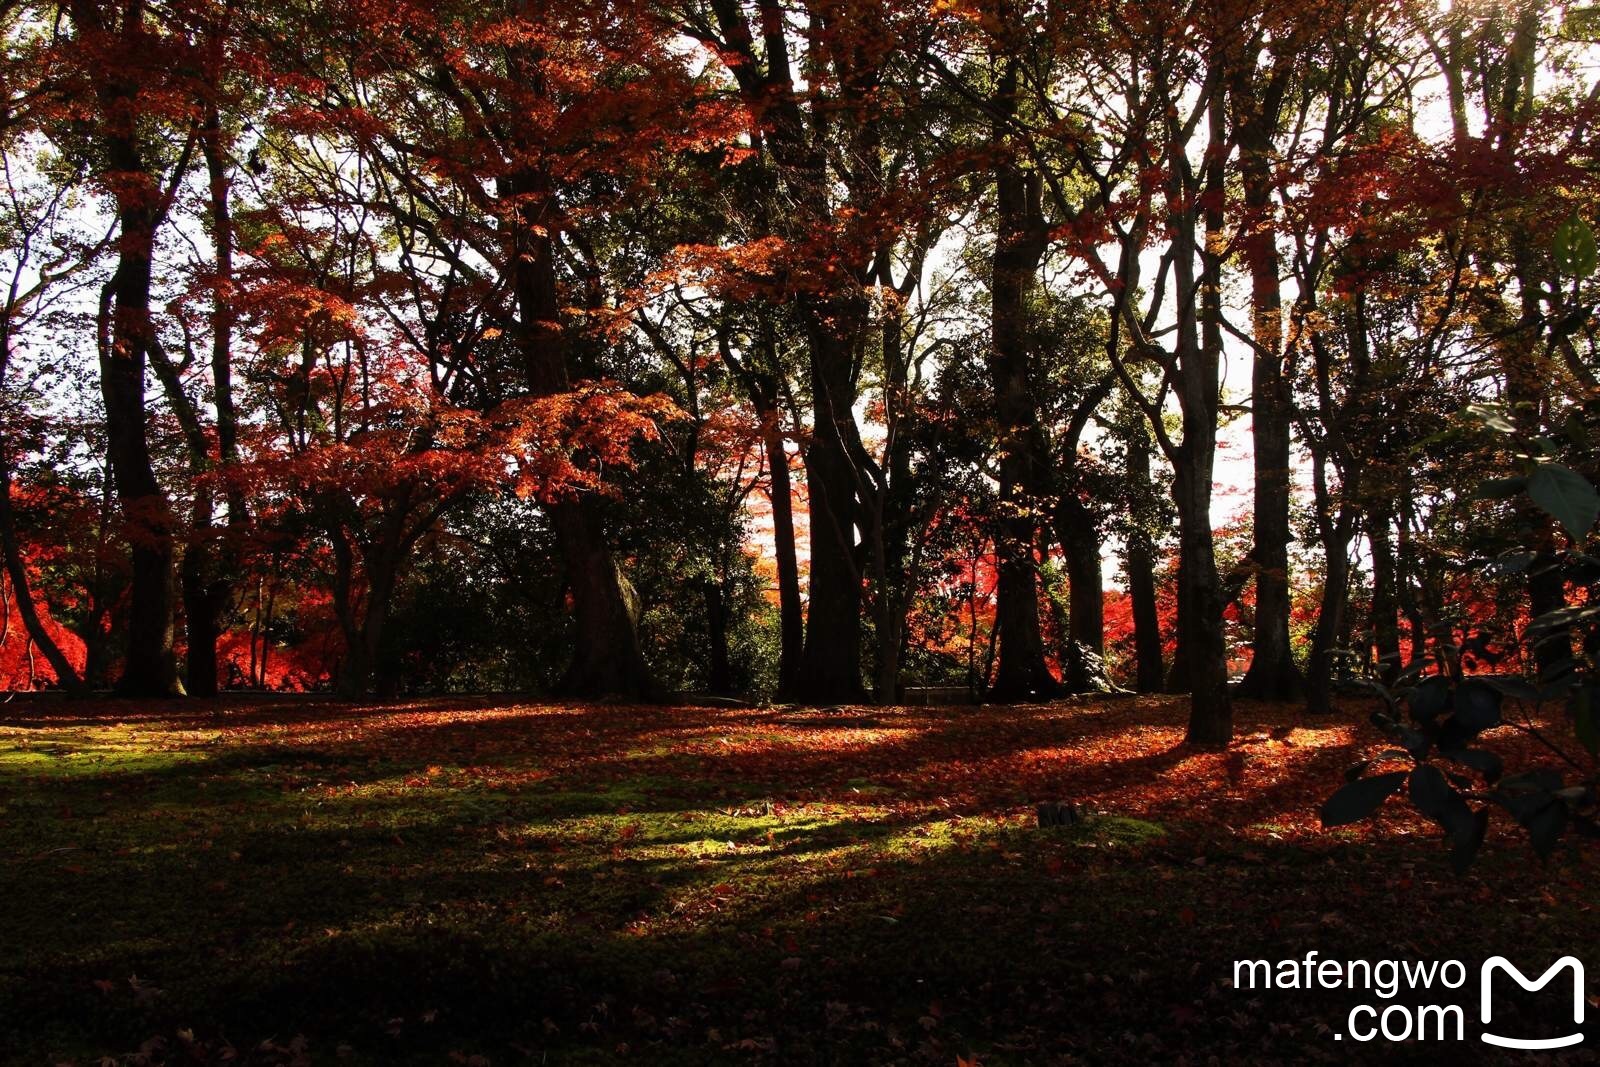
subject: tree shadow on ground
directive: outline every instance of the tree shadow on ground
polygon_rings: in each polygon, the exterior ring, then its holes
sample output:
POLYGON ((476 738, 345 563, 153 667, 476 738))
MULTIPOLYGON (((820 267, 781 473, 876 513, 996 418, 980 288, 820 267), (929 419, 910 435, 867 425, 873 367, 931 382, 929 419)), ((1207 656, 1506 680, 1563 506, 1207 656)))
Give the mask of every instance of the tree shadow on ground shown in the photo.
MULTIPOLYGON (((560 708, 532 715, 493 704, 441 720, 394 708, 307 717, 308 732, 250 727, 201 746, 204 757, 137 772, 0 779, 0 804, 8 807, 0 891, 11 905, 0 920, 0 1042, 46 1051, 127 1053, 151 1035, 193 1031, 213 1059, 226 1038, 242 1049, 306 1034, 319 1063, 347 1045, 356 1063, 437 1062, 450 1053, 581 1062, 640 1055, 655 1063, 949 1062, 956 1053, 998 1063, 1352 1060, 1316 1023, 1338 1024, 1350 1005, 1336 995, 1240 994, 1226 988, 1234 958, 1298 958, 1312 947, 1344 959, 1529 952, 1594 941, 1595 915, 1560 886, 1582 873, 1565 865, 1491 912, 1481 898, 1523 865, 1522 851, 1491 847, 1484 873, 1460 882, 1445 874, 1438 849, 1235 837, 1248 819, 1297 812, 1353 757, 1348 735, 1297 747, 1271 737, 1241 743, 1257 756, 1230 782, 1226 755, 1175 746, 1172 714, 1144 733, 1132 720, 1140 708, 1031 707, 998 722, 956 712, 887 714, 883 733, 824 748, 762 741, 772 716, 560 708), (1042 799, 1077 799, 1111 813, 1069 830, 1036 830, 1019 798, 1049 789, 1042 799), (930 772, 961 758, 1008 783, 939 782, 930 772)), ((1411 1051, 1380 1045, 1387 1063, 1411 1051)))

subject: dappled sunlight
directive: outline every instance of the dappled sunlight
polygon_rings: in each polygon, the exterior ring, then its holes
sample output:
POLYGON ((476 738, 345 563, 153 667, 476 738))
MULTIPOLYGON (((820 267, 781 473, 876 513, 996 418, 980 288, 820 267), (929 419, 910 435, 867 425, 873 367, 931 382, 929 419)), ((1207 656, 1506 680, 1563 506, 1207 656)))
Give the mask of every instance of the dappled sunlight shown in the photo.
MULTIPOLYGON (((267 1035, 260 1003, 274 1004, 282 1033, 317 1033, 387 1058, 443 1020, 453 1034, 510 1025, 520 1046, 568 1051, 643 1041, 680 1043, 689 1055, 779 1047, 790 1003, 824 1013, 793 1025, 825 1029, 872 1061, 916 1033, 938 1062, 946 1028, 1011 1034, 1031 1025, 1013 990, 1072 984, 1097 1010, 1136 1026, 1131 1002, 1105 996, 1105 959, 1120 959, 1117 981, 1137 989, 1143 975, 1222 967, 1208 954, 1301 931, 1366 929, 1382 943, 1399 905, 1445 915, 1466 889, 1447 874, 1431 828, 1399 807, 1362 826, 1323 833, 1316 812, 1350 764, 1383 748, 1356 712, 1337 722, 1311 722, 1290 706, 1241 703, 1236 741, 1224 750, 1184 745, 1182 698, 1124 698, 1005 708, 710 709, 425 701, 387 708, 300 702, 289 725, 256 719, 248 705, 145 715, 138 705, 78 705, 69 716, 16 707, 0 725, 0 886, 11 906, 0 914, 1 969, 46 992, 58 1027, 89 1027, 72 1005, 108 1004, 143 1027, 267 1035), (1077 805, 1076 824, 1041 829, 1033 806, 1049 800, 1077 805), (1390 852, 1352 850, 1358 837, 1390 852), (1000 960, 995 945, 1022 946, 1000 960)), ((1523 905, 1533 914, 1590 915, 1584 854, 1573 854, 1570 878, 1551 879, 1523 905)), ((1525 844, 1498 828, 1484 857, 1489 871, 1525 865, 1525 844)), ((1495 745, 1523 756, 1521 736, 1504 730, 1495 745)), ((1150 993, 1188 1005, 1194 993, 1150 993)))

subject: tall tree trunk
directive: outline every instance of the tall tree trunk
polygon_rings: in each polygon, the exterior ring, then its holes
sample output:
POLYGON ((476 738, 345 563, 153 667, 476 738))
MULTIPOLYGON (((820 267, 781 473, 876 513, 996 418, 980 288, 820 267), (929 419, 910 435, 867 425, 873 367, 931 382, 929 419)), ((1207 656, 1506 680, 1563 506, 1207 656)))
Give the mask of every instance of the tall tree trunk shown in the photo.
POLYGON ((1190 601, 1182 639, 1192 707, 1186 739, 1195 744, 1225 744, 1232 738, 1232 711, 1227 686, 1226 653, 1222 623, 1224 599, 1215 564, 1213 532, 1209 516, 1211 463, 1194 460, 1189 471, 1180 471, 1176 483, 1179 523, 1179 550, 1187 580, 1184 585, 1190 601))
MULTIPOLYGON (((183 695, 175 657, 174 588, 174 524, 171 506, 155 475, 146 438, 145 374, 149 347, 155 338, 150 308, 155 234, 167 207, 161 181, 141 149, 138 120, 142 110, 138 73, 127 70, 124 62, 113 62, 92 73, 99 111, 96 137, 115 200, 119 231, 117 265, 103 292, 98 344, 108 457, 130 546, 130 585, 126 620, 128 633, 124 670, 115 687, 119 696, 155 697, 183 695)), ((102 6, 89 0, 74 0, 68 7, 80 40, 111 39, 133 59, 145 36, 143 5, 136 2, 119 5, 120 24, 108 24, 102 6)))
MULTIPOLYGON (((1255 331, 1258 347, 1253 362, 1252 427, 1255 481, 1253 527, 1256 595, 1252 662, 1240 684, 1240 694, 1270 700, 1298 701, 1303 692, 1303 680, 1293 660, 1289 634, 1290 442, 1291 401, 1288 381, 1282 371, 1281 306, 1278 258, 1274 234, 1264 219, 1244 244, 1251 275, 1255 331)), ((1264 212, 1268 196, 1265 160, 1255 153, 1246 153, 1246 203, 1264 212)))
POLYGON ((185 663, 185 688, 192 696, 215 696, 219 690, 217 646, 221 636, 221 616, 226 604, 225 589, 220 594, 212 575, 219 562, 213 557, 213 550, 192 540, 184 553, 179 572, 179 579, 184 608, 186 646, 185 663))
MULTIPOLYGON (((613 697, 654 700, 660 695, 639 644, 637 597, 608 549, 601 523, 589 499, 579 496, 552 500, 548 509, 573 601, 575 647, 572 661, 557 687, 562 695, 583 698, 613 697)), ((534 176, 504 182, 507 201, 524 201, 508 224, 511 241, 509 260, 518 312, 518 339, 530 394, 538 398, 570 390, 566 337, 556 280, 553 240, 541 212, 548 203, 548 184, 534 176)))
POLYGON ((1314 716, 1325 716, 1331 713, 1335 679, 1341 668, 1338 657, 1341 652, 1340 639, 1344 628, 1348 602, 1350 569, 1348 547, 1353 525, 1349 511, 1345 509, 1334 523, 1331 534, 1324 538, 1325 576, 1320 608, 1312 639, 1306 697, 1308 713, 1314 716))
POLYGON ((857 470, 848 445, 855 428, 853 406, 856 396, 850 323, 860 321, 857 308, 840 306, 838 320, 831 324, 819 308, 807 314, 814 413, 813 435, 805 457, 810 503, 810 545, 811 561, 806 633, 801 672, 795 691, 801 700, 817 703, 849 702, 864 699, 860 659, 861 641, 862 577, 859 565, 856 522, 858 511, 857 470))
POLYGON ((1252 368, 1252 433, 1254 449, 1254 504, 1253 527, 1256 598, 1251 664, 1239 685, 1240 695, 1293 702, 1303 695, 1303 680, 1293 660, 1289 631, 1289 567, 1292 397, 1289 381, 1284 373, 1284 322, 1280 283, 1281 267, 1272 210, 1272 141, 1293 64, 1280 56, 1269 69, 1256 64, 1240 64, 1233 89, 1237 131, 1241 149, 1241 180, 1248 229, 1241 246, 1250 277, 1252 323, 1255 346, 1252 368))
POLYGON ((870 525, 872 534, 871 546, 874 583, 873 612, 875 635, 875 673, 873 693, 875 702, 886 705, 896 703, 900 693, 900 658, 904 636, 905 612, 901 591, 903 583, 903 545, 894 542, 893 519, 887 513, 891 507, 888 491, 876 492, 870 525))
POLYGON ((907 637, 907 615, 917 572, 916 563, 906 564, 911 548, 913 481, 911 435, 905 430, 914 413, 906 409, 911 393, 906 324, 903 309, 921 278, 927 247, 920 235, 913 245, 904 274, 898 281, 893 274, 893 247, 882 247, 877 254, 877 282, 895 295, 877 321, 880 340, 885 433, 881 466, 863 452, 858 461, 867 476, 863 496, 871 501, 869 511, 873 552, 876 661, 875 699, 884 705, 898 701, 901 694, 901 665, 907 637))
MULTIPOLYGON (((1521 292, 1521 314, 1514 328, 1500 345, 1510 417, 1524 441, 1540 437, 1547 421, 1547 372, 1538 350, 1542 317, 1538 293, 1545 283, 1534 264, 1535 257, 1525 234, 1517 240, 1517 271, 1521 292)), ((1513 503, 1518 527, 1525 531, 1525 543, 1535 556, 1525 573, 1530 619, 1537 620, 1567 607, 1565 582, 1558 554, 1560 540, 1554 521, 1525 494, 1519 494, 1513 503)), ((1567 626, 1531 627, 1534 665, 1541 679, 1553 678, 1572 666, 1571 628, 1567 626)))
MULTIPOLYGON (((1524 441, 1541 436, 1547 421, 1549 372, 1541 353, 1543 316, 1540 294, 1551 284, 1540 235, 1518 227, 1512 234, 1510 259, 1520 296, 1515 328, 1500 345, 1511 417, 1524 441)), ((1516 6, 1517 22, 1506 47, 1499 99, 1485 96, 1492 113, 1496 147, 1506 167, 1516 167, 1520 137, 1536 110, 1535 90, 1540 34, 1544 5, 1525 0, 1516 6)), ((1527 544, 1536 556, 1526 573, 1530 615, 1535 620, 1567 607, 1565 583, 1558 560, 1559 537, 1553 520, 1521 493, 1516 502, 1518 525, 1527 530, 1527 544)), ((1554 677, 1572 666, 1571 627, 1543 627, 1534 635, 1534 662, 1541 678, 1554 677)))
POLYGON ((1307 338, 1312 355, 1321 435, 1310 441, 1312 458, 1313 506, 1324 559, 1324 586, 1313 637, 1308 668, 1306 701, 1309 714, 1320 716, 1330 714, 1336 678, 1345 672, 1343 641, 1347 623, 1350 576, 1349 546, 1355 531, 1355 501, 1362 491, 1362 468, 1345 436, 1348 407, 1366 394, 1372 368, 1365 294, 1358 290, 1352 302, 1350 319, 1344 324, 1348 347, 1345 370, 1352 378, 1347 387, 1350 398, 1343 406, 1336 404, 1333 389, 1335 355, 1316 333, 1307 338), (1330 466, 1339 472, 1338 501, 1329 482, 1330 466))
POLYGON ((789 461, 781 425, 781 412, 775 403, 757 413, 762 420, 765 449, 767 455, 779 599, 780 645, 778 691, 781 698, 793 694, 796 688, 803 654, 804 620, 797 561, 789 461))
POLYGON ((727 696, 734 692, 728 634, 728 609, 725 589, 719 580, 708 578, 704 583, 703 594, 707 620, 708 639, 707 660, 707 689, 712 695, 727 696))
POLYGON ((1062 548, 1069 591, 1065 657, 1062 668, 1064 689, 1073 693, 1102 692, 1110 688, 1104 669, 1104 585, 1099 532, 1094 514, 1074 493, 1064 493, 1058 505, 1055 527, 1062 548))
POLYGON ((793 489, 784 429, 785 415, 780 400, 783 377, 778 340, 769 309, 758 311, 758 352, 766 366, 759 366, 735 356, 726 334, 719 334, 719 348, 726 364, 743 387, 760 423, 768 476, 768 498, 772 510, 773 538, 779 600, 779 657, 777 695, 784 700, 794 695, 802 664, 804 640, 804 611, 799 578, 793 510, 793 489))
MULTIPOLYGON (((1031 346, 1028 325, 1028 296, 1034 289, 1048 234, 1042 212, 1040 179, 1037 173, 1024 173, 1015 160, 1002 160, 995 172, 997 234, 992 266, 990 366, 999 439, 999 486, 996 534, 998 577, 996 615, 998 664, 990 698, 1005 701, 1054 695, 1060 687, 1048 668, 1039 620, 1036 554, 1040 509, 1046 505, 1042 482, 1048 475, 1037 411, 1030 380, 1031 346)), ((1018 74, 1015 60, 1006 62, 998 107, 1013 108, 1018 74)))
POLYGON ((127 193, 118 211, 121 231, 119 262, 107 289, 112 305, 110 336, 100 349, 101 387, 106 416, 107 450, 130 545, 130 577, 126 658, 115 692, 128 698, 183 695, 175 657, 174 588, 174 518, 170 504, 155 475, 146 437, 145 372, 153 327, 149 308, 156 209, 149 204, 153 183, 131 137, 115 136, 105 139, 114 168, 127 175, 140 174, 148 184, 142 192, 127 193))
MULTIPOLYGON (((199 140, 208 178, 210 232, 215 253, 211 321, 211 365, 217 446, 214 457, 208 440, 200 439, 201 452, 191 456, 192 473, 198 477, 238 462, 237 421, 232 386, 234 243, 231 209, 231 176, 220 113, 213 102, 199 140)), ((219 691, 217 645, 222 635, 222 619, 238 579, 237 568, 230 564, 213 530, 214 492, 207 487, 196 487, 191 532, 179 573, 186 621, 186 683, 189 694, 210 697, 219 691)), ((246 520, 245 504, 237 485, 224 483, 228 528, 237 531, 246 520)))
POLYGON ((367 588, 358 608, 354 595, 355 560, 349 541, 341 530, 332 536, 336 566, 334 602, 346 643, 346 656, 341 662, 336 687, 340 696, 354 701, 372 694, 375 679, 380 682, 380 696, 392 696, 391 675, 381 661, 382 643, 402 568, 410 548, 404 536, 402 520, 392 519, 385 523, 376 542, 365 546, 361 562, 365 573, 367 588))
MULTIPOLYGON (((1192 683, 1189 667, 1189 655, 1190 633, 1193 626, 1192 615, 1193 594, 1191 585, 1185 574, 1185 556, 1180 545, 1176 562, 1174 626, 1174 653, 1163 680, 1163 691, 1170 694, 1186 694, 1190 692, 1192 683)), ((1182 514, 1181 509, 1179 515, 1181 531, 1182 514)))
POLYGON ((1373 578, 1372 621, 1374 642, 1378 658, 1379 677, 1387 684, 1393 684, 1401 669, 1402 655, 1400 647, 1398 581, 1394 550, 1390 535, 1393 525, 1393 516, 1388 508, 1375 508, 1369 518, 1367 534, 1372 556, 1373 578))
MULTIPOLYGON (((1180 579, 1188 595, 1187 616, 1182 622, 1181 650, 1190 685, 1190 713, 1186 739, 1193 744, 1225 744, 1232 739, 1232 708, 1229 696, 1223 623, 1224 597, 1216 565, 1210 512, 1219 404, 1222 308, 1220 247, 1226 242, 1222 233, 1224 114, 1222 97, 1217 93, 1208 106, 1210 152, 1204 169, 1204 242, 1195 242, 1194 208, 1180 192, 1170 198, 1179 245, 1175 275, 1179 294, 1199 293, 1198 308, 1186 299, 1179 304, 1179 362, 1183 369, 1178 389, 1184 435, 1173 482, 1179 519, 1180 579), (1195 279, 1192 265, 1197 254, 1201 265, 1200 277, 1195 279)), ((1181 139, 1170 137, 1175 153, 1181 139)))
MULTIPOLYGON (((1133 615, 1136 665, 1135 688, 1142 693, 1163 692, 1165 685, 1165 670, 1154 569, 1154 550, 1150 533, 1136 515, 1126 539, 1124 565, 1133 615)), ((1142 494, 1150 484, 1150 444, 1147 430, 1141 421, 1132 428, 1127 441, 1128 476, 1138 487, 1137 492, 1142 494)))

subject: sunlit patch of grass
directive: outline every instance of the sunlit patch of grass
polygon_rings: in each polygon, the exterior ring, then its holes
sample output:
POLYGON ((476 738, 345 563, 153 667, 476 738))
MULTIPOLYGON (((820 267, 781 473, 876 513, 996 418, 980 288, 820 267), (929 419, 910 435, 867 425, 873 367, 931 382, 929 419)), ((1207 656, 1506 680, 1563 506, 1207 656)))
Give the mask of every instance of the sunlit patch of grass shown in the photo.
POLYGON ((158 733, 154 735, 121 725, 87 729, 50 729, 30 730, 0 727, 0 776, 76 777, 109 774, 139 774, 159 772, 183 763, 189 763, 204 759, 204 753, 179 746, 158 733))
POLYGON ((1089 815, 1076 825, 1064 828, 1069 839, 1078 843, 1094 843, 1111 847, 1137 847, 1164 839, 1168 831, 1159 823, 1143 819, 1116 815, 1089 815))

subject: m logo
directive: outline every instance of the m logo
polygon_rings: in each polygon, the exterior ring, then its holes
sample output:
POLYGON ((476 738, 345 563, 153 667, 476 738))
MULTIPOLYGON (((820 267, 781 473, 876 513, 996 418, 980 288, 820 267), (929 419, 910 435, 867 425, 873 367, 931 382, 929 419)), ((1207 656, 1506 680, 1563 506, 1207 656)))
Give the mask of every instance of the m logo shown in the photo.
POLYGON ((1536 980, 1530 980, 1513 964, 1503 956, 1494 956, 1484 962, 1481 973, 1481 1019, 1486 1028, 1492 1019, 1491 982, 1496 970, 1507 972, 1526 991, 1541 991, 1559 972, 1570 968, 1572 975, 1573 1022, 1580 1028, 1579 1032, 1555 1038, 1541 1039, 1522 1039, 1503 1037, 1486 1031, 1481 1035, 1484 1042, 1502 1047, 1525 1050, 1546 1050, 1576 1045, 1583 1041, 1585 974, 1583 965, 1576 957, 1566 956, 1557 961, 1536 980))

